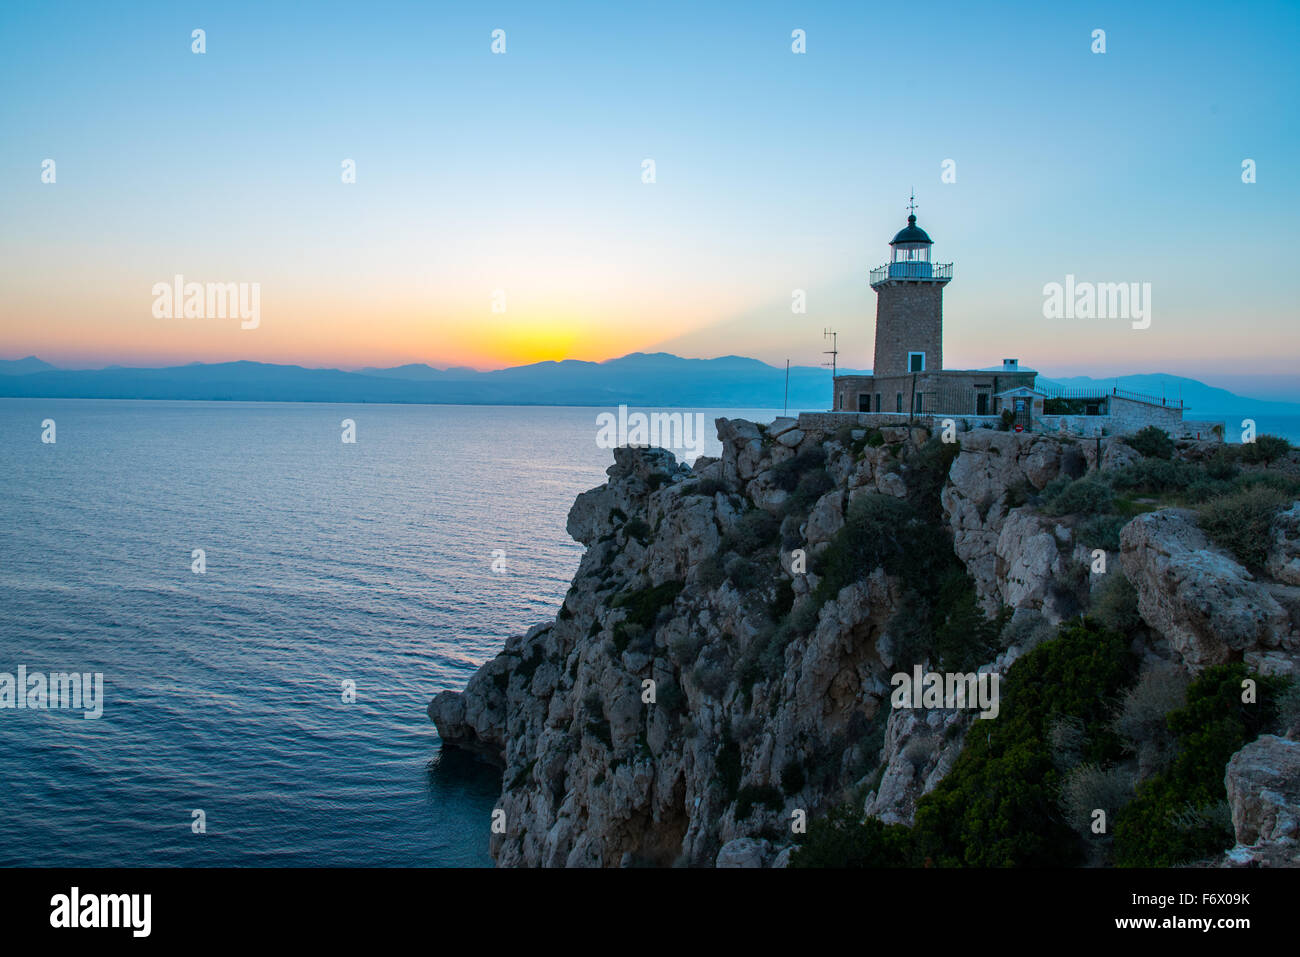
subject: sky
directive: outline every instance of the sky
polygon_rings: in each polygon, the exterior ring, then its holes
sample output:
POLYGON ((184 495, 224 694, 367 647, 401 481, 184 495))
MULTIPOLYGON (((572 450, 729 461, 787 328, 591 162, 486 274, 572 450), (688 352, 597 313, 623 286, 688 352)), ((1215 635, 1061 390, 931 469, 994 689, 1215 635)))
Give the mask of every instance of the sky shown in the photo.
POLYGON ((489 369, 552 358, 602 360, 641 350, 816 365, 836 329, 841 367, 870 368, 876 303, 867 273, 885 261, 912 192, 938 261, 955 263, 945 295, 945 367, 987 367, 1009 356, 1051 375, 1169 372, 1218 381, 1297 382, 1300 179, 1297 175, 1300 3, 563 4, 297 3, 258 3, 3 4, 0 19, 0 358, 35 355, 66 368, 250 360, 348 368, 419 362, 489 369), (155 318, 153 286, 180 274, 188 281, 258 283, 261 313, 256 329, 227 318, 155 318), (1150 283, 1150 326, 1140 330, 1124 319, 1045 318, 1044 285, 1076 281, 1150 283), (192 30, 204 29, 206 52, 193 53, 192 30), (55 160, 55 183, 41 182, 44 160, 55 160), (792 52, 793 30, 804 30, 806 53, 792 52), (355 162, 356 182, 342 183, 343 161, 355 162), (504 30, 505 53, 492 53, 493 31, 504 30), (1242 182, 1244 160, 1255 161, 1256 182, 1242 182), (1105 53, 1093 53, 1096 29, 1105 30, 1105 53))

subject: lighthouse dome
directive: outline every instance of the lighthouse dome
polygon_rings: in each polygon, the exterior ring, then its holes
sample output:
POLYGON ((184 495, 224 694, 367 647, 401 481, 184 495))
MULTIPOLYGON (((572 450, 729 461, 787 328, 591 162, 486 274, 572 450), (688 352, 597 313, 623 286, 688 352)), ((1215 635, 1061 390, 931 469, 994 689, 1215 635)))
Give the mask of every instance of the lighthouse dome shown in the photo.
POLYGON ((916 218, 914 214, 908 216, 908 225, 897 233, 889 245, 908 243, 933 245, 933 242, 925 231, 916 225, 916 218))

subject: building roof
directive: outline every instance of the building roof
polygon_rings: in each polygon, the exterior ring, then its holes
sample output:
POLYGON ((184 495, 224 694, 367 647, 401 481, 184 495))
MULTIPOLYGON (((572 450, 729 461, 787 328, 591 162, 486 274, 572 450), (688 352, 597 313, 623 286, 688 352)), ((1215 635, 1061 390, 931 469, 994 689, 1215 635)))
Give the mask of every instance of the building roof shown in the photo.
POLYGON ((1024 386, 1020 386, 994 394, 996 397, 1021 396, 1033 395, 1038 396, 1047 397, 1047 393, 1041 391, 1035 388, 1024 386))
POLYGON ((933 242, 925 231, 916 225, 916 218, 914 214, 908 216, 908 226, 898 232, 890 243, 892 245, 903 243, 924 244, 932 245, 933 242))

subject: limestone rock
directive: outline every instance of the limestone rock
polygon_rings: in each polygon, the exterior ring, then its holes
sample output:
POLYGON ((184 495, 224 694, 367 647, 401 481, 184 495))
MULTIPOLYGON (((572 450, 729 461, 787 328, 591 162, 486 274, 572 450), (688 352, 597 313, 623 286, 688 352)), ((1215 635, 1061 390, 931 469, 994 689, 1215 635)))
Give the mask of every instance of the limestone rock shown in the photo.
POLYGON ((1268 575, 1290 585, 1300 585, 1300 502, 1296 502, 1289 508, 1279 514, 1273 524, 1265 568, 1268 575))
MULTIPOLYGON (((498 866, 603 867, 651 865, 788 866, 792 847, 771 840, 787 833, 796 807, 816 818, 880 775, 864 809, 886 821, 911 822, 917 801, 949 773, 969 729, 982 724, 973 711, 889 711, 890 675, 901 667, 890 631, 908 583, 867 567, 829 600, 819 593, 818 559, 842 529, 850 503, 872 493, 907 496, 915 454, 930 437, 922 427, 890 426, 879 430, 885 443, 855 450, 841 439, 845 424, 874 441, 874 425, 855 416, 810 415, 762 426, 740 420, 718 419, 721 456, 686 467, 661 448, 616 448, 605 484, 577 496, 568 516, 567 530, 585 549, 556 619, 516 635, 457 692, 440 692, 427 708, 445 747, 461 747, 504 767, 499 801, 507 829, 490 837, 490 850, 498 866), (832 487, 808 507, 791 503, 782 462, 821 451, 832 487), (785 541, 806 542, 810 563, 804 575, 791 571, 785 541), (754 528, 772 527, 770 541, 755 541, 754 528), (870 732, 884 720, 884 747, 870 732), (649 680, 657 691, 652 701, 642 696, 649 680)), ((978 430, 965 433, 940 494, 943 518, 987 611, 1013 606, 1014 645, 977 670, 1002 672, 1067 612, 1068 599, 1087 602, 1086 548, 1074 540, 1074 521, 1037 515, 1033 497, 1047 482, 1128 457, 1117 442, 1079 443, 1048 436, 978 430)), ((1273 673, 1289 673, 1300 657, 1300 586, 1255 580, 1227 557, 1210 549, 1194 523, 1156 513, 1132 522, 1119 559, 1133 580, 1149 622, 1173 636, 1158 652, 1194 663, 1241 658, 1273 673)), ((1242 812, 1276 837, 1280 815, 1260 808, 1242 812)), ((1264 841, 1236 855, 1260 861, 1284 844, 1264 841)))
POLYGON ((1227 766, 1224 780, 1237 844, 1250 847, 1265 844, 1285 844, 1295 847, 1300 838, 1300 742, 1271 735, 1263 735, 1233 755, 1227 766))
POLYGON ((1240 659, 1242 654, 1262 646, 1275 646, 1290 629, 1287 614, 1249 572, 1232 558, 1214 548, 1196 524, 1194 514, 1180 509, 1167 509, 1141 515, 1123 528, 1121 535, 1121 563, 1138 596, 1138 606, 1143 619, 1166 638, 1177 655, 1192 669, 1240 659))
POLYGON ((714 865, 719 868, 762 868, 771 856, 771 844, 768 840, 742 837, 728 841, 719 851, 714 865))

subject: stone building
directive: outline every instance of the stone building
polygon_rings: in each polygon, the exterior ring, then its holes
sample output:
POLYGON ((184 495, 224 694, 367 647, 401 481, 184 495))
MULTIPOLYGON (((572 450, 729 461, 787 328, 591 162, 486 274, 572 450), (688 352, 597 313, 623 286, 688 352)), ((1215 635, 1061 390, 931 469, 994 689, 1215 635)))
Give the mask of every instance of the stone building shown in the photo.
POLYGON ((835 376, 832 412, 879 416, 878 423, 934 417, 952 417, 965 429, 1001 425, 1004 411, 1011 413, 1006 427, 1027 431, 1051 430, 1086 435, 1123 434, 1156 424, 1176 437, 1214 437, 1223 433, 1217 423, 1184 421, 1182 404, 1113 389, 1073 396, 1036 386, 1037 373, 1009 357, 996 368, 953 370, 943 368, 943 290, 953 277, 953 264, 931 262, 933 242, 911 213, 904 228, 893 237, 889 262, 870 271, 870 284, 878 297, 872 374, 835 376))
MULTIPOLYGON (((1005 398, 1010 389, 1033 388, 1036 372, 1020 367, 1017 359, 1004 359, 1001 368, 976 370, 946 370, 943 366, 943 290, 953 277, 952 263, 931 263, 932 239, 917 224, 915 214, 910 214, 907 225, 892 238, 890 262, 871 271, 871 285, 877 296, 874 358, 871 376, 836 376, 834 392, 834 411, 916 415, 953 414, 999 417, 1003 407, 1014 407, 1005 398)), ((1026 425, 1031 410, 1025 407, 1026 425)))

